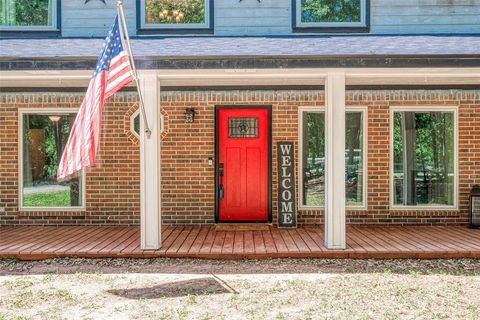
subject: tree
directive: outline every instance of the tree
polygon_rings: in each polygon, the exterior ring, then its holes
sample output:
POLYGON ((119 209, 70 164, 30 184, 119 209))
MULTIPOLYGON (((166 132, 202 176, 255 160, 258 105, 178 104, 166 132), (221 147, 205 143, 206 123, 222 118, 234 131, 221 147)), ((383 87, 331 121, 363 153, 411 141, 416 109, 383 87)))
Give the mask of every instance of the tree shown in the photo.
POLYGON ((357 22, 361 20, 361 0, 301 0, 301 18, 302 22, 357 22))
POLYGON ((9 25, 24 26, 29 25, 33 26, 38 25, 49 25, 50 23, 51 0, 0 0, 0 25, 9 25))

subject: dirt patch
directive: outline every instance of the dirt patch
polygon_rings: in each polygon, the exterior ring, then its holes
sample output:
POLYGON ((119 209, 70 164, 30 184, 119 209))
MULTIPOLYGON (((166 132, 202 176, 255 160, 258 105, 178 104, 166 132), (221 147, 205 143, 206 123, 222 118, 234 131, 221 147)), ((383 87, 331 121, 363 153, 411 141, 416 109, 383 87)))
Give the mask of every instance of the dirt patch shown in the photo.
POLYGON ((217 260, 173 258, 132 259, 128 258, 93 259, 79 258, 57 258, 38 261, 22 261, 11 259, 0 259, 0 275, 59 273, 121 273, 125 272, 158 273, 173 273, 180 274, 184 273, 207 274, 215 273, 232 274, 239 274, 270 273, 372 273, 380 272, 430 274, 434 273, 460 275, 480 275, 480 260, 474 259, 448 259, 426 260, 405 259, 401 260, 395 259, 386 260, 374 259, 359 260, 355 259, 285 259, 233 260, 217 260))

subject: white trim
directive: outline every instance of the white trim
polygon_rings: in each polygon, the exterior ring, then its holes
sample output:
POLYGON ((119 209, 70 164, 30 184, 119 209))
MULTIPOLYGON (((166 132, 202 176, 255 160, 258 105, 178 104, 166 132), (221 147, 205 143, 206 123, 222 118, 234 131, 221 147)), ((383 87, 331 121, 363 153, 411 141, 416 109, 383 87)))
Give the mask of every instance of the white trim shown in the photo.
POLYGON ((345 183, 345 116, 346 82, 345 73, 328 73, 325 89, 325 152, 325 208, 324 212, 325 222, 324 226, 325 232, 324 240, 326 249, 346 249, 346 236, 345 183), (336 183, 341 180, 343 183, 336 183), (343 146, 340 148, 335 146, 343 146))
POLYGON ((177 23, 173 24, 147 23, 146 20, 146 15, 145 0, 140 0, 140 27, 143 29, 208 29, 210 26, 210 0, 204 0, 205 6, 205 23, 177 23))
MULTIPOLYGON (((244 85, 319 85, 324 83, 328 72, 345 72, 347 85, 476 85, 480 85, 480 68, 450 68, 399 68, 394 70, 386 68, 354 68, 350 69, 340 68, 303 68, 273 69, 208 69, 196 70, 192 69, 180 70, 154 70, 157 76, 164 86, 185 86, 204 85, 206 80, 211 85, 225 86, 244 85)), ((17 70, 15 71, 3 71, 0 80, 0 87, 76 87, 87 86, 91 78, 91 71, 85 70, 17 70)))
POLYGON ((140 184, 141 216, 140 220, 141 234, 141 250, 155 250, 160 248, 161 244, 161 179, 160 138, 161 132, 160 123, 161 119, 160 114, 160 87, 158 79, 155 72, 141 71, 140 76, 140 81, 141 91, 144 97, 146 115, 149 120, 151 134, 148 136, 144 129, 144 122, 141 120, 140 141, 140 184))
POLYGON ((459 188, 458 185, 459 181, 458 176, 459 171, 458 154, 458 106, 430 105, 423 106, 394 106, 390 107, 390 112, 389 119, 390 123, 389 128, 390 131, 389 136, 389 193, 390 199, 389 204, 390 210, 450 210, 458 210, 458 192, 459 188), (450 206, 440 205, 437 206, 433 205, 394 205, 394 192, 393 188, 394 182, 394 159, 393 154, 394 150, 393 146, 394 136, 394 120, 393 122, 395 112, 436 112, 434 111, 449 112, 453 112, 454 118, 454 199, 454 204, 450 206))
MULTIPOLYGON (((351 211, 362 210, 368 210, 368 134, 368 106, 347 106, 345 109, 346 112, 358 112, 362 113, 363 146, 362 155, 362 163, 363 161, 362 169, 363 173, 362 194, 362 206, 352 206, 346 205, 346 209, 351 211)), ((325 206, 319 206, 303 205, 302 201, 303 197, 303 161, 302 157, 303 151, 303 112, 321 112, 325 113, 325 106, 302 106, 298 108, 298 145, 299 155, 298 168, 299 184, 298 196, 299 202, 298 206, 299 210, 323 210, 325 206)))
POLYGON ((4 26, 0 25, 0 31, 59 31, 57 28, 57 22, 58 16, 57 11, 58 13, 57 6, 57 0, 52 0, 51 12, 49 13, 51 16, 51 25, 37 26, 4 26))
POLYGON ((295 18, 296 26, 294 27, 307 27, 305 28, 312 27, 366 27, 366 0, 360 0, 361 2, 360 11, 361 9, 360 16, 360 22, 302 22, 302 15, 301 0, 296 0, 296 20, 295 18))
POLYGON ((23 117, 25 114, 48 115, 67 115, 78 112, 78 108, 19 108, 18 111, 18 201, 19 199, 18 207, 19 211, 86 211, 86 174, 85 170, 82 170, 81 185, 81 206, 67 207, 25 207, 23 204, 23 128, 23 117))

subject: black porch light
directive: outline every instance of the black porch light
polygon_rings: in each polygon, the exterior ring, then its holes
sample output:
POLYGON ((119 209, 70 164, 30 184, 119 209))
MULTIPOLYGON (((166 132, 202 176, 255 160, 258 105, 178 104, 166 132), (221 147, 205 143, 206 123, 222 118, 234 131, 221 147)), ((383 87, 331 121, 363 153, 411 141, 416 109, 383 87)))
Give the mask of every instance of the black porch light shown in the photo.
POLYGON ((195 115, 196 113, 194 108, 186 108, 185 113, 185 123, 193 123, 194 121, 195 115))
POLYGON ((470 192, 469 211, 469 227, 472 228, 480 228, 480 185, 477 185, 473 186, 470 192))

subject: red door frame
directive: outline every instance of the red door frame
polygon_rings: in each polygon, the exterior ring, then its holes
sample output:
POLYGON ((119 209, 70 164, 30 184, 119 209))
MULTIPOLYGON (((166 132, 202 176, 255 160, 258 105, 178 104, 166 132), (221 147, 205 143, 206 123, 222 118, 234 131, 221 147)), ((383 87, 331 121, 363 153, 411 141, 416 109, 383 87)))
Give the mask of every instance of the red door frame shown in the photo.
POLYGON ((214 190, 215 194, 215 223, 272 223, 272 105, 216 105, 215 110, 215 179, 214 190), (220 109, 267 109, 268 113, 268 221, 233 221, 221 222, 219 219, 219 207, 218 186, 219 178, 218 171, 219 150, 218 127, 218 113, 220 109))

